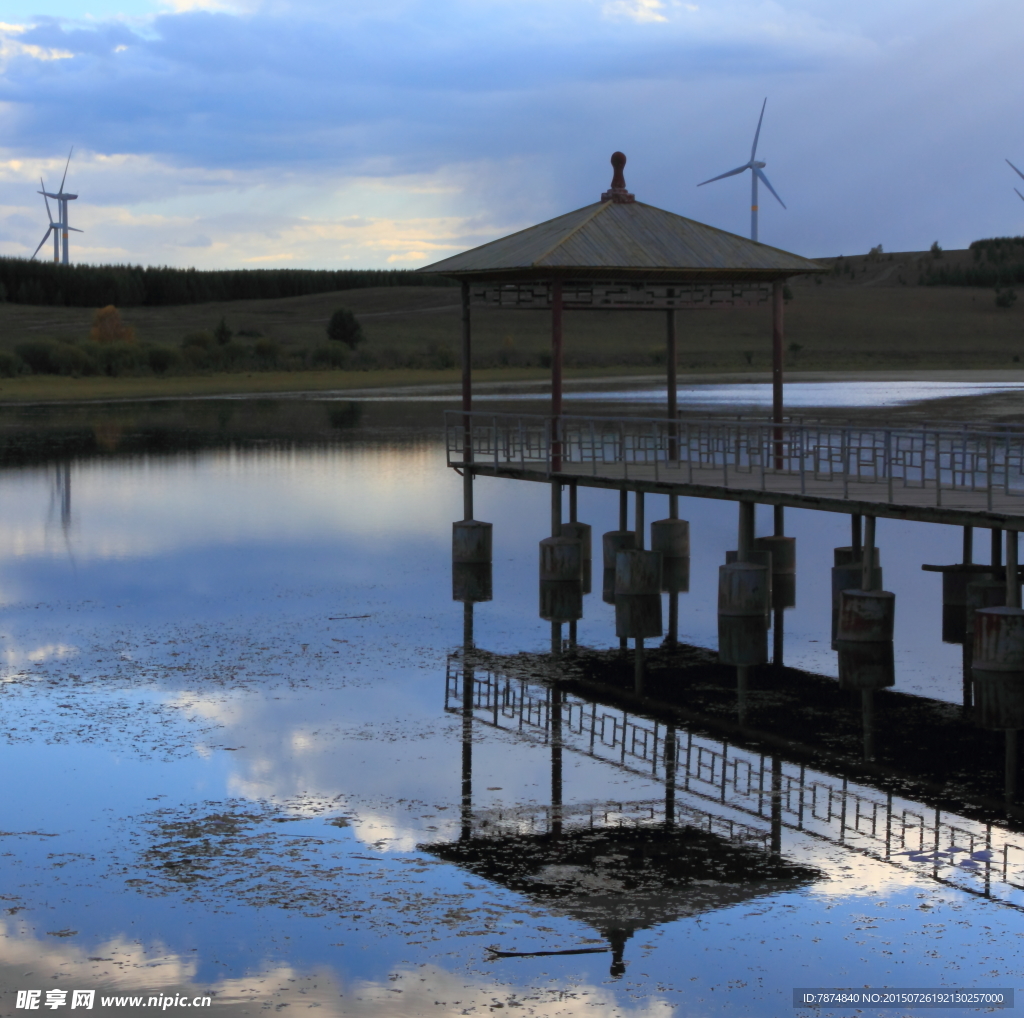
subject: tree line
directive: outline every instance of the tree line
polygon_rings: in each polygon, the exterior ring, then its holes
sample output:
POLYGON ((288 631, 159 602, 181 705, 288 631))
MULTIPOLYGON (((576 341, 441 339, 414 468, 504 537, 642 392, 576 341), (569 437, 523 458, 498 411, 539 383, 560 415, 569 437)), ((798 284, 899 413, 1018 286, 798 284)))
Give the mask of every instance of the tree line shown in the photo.
POLYGON ((1024 284, 1024 236, 985 239, 972 242, 969 248, 973 256, 973 263, 966 265, 953 265, 933 263, 922 272, 921 281, 922 285, 991 288, 1000 288, 1024 284))
POLYGON ((282 298, 369 287, 454 285, 450 280, 405 269, 362 269, 340 270, 280 269, 207 270, 122 265, 63 265, 20 258, 0 258, 0 299, 21 304, 79 307, 180 305, 224 301, 282 298))

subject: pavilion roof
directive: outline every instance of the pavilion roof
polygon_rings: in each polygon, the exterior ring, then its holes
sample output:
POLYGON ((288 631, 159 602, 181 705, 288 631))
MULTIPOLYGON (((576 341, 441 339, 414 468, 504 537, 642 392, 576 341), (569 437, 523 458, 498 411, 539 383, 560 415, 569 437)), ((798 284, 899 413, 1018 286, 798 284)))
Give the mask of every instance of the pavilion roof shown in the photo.
POLYGON ((824 272, 828 269, 813 260, 748 239, 635 200, 606 192, 606 199, 427 266, 418 270, 471 281, 556 278, 689 282, 712 281, 770 281, 800 274, 824 272))

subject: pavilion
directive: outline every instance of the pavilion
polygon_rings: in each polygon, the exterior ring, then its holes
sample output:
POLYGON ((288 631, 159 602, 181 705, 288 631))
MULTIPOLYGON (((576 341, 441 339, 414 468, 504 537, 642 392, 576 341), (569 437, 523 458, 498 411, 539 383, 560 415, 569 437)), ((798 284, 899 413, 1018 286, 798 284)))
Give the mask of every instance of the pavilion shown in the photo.
POLYGON ((472 411, 472 352, 471 307, 474 302, 505 308, 545 310, 551 313, 551 415, 556 419, 562 414, 562 318, 566 310, 649 310, 666 312, 667 414, 673 420, 677 412, 677 371, 676 311, 767 306, 772 308, 773 421, 783 422, 783 283, 791 276, 829 271, 815 261, 732 234, 641 202, 627 190, 623 173, 627 157, 619 151, 610 157, 614 172, 610 188, 593 204, 419 269, 459 280, 462 288, 462 410, 472 411))

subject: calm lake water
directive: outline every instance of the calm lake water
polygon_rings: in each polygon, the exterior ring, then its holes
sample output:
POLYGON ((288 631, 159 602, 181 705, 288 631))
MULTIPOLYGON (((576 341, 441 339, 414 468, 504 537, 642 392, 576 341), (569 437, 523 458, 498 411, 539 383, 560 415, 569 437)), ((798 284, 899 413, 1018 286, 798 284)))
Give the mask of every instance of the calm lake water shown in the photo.
MULTIPOLYGON (((537 542, 549 533, 548 487, 479 479, 475 515, 494 524, 493 598, 472 608, 477 660, 463 656, 465 607, 451 599, 450 523, 461 516, 461 481, 445 468, 437 405, 307 398, 9 409, 0 412, 0 579, 3 701, 0 959, 1 1012, 13 1014, 18 990, 96 990, 96 1013, 147 1014, 143 1004, 103 1005, 104 997, 212 996, 214 1013, 233 1015, 315 1007, 324 1016, 464 1015, 514 1008, 531 1015, 715 1015, 856 1014, 852 1009, 794 1010, 793 987, 1024 987, 1024 823, 1002 807, 1002 732, 978 730, 963 705, 962 647, 942 642, 941 578, 920 565, 960 561, 960 529, 882 520, 877 525, 886 589, 896 592, 895 686, 875 698, 877 764, 863 765, 860 695, 840 691, 830 637, 832 548, 850 543, 846 517, 787 509, 787 532, 797 537, 796 605, 784 617, 786 672, 753 677, 754 722, 774 735, 736 734, 732 693, 696 649, 697 677, 669 660, 661 682, 685 686, 690 722, 581 685, 552 693, 551 625, 538 616, 537 542), (674 744, 676 775, 666 774, 665 753, 674 744)), ((690 591, 679 596, 679 639, 691 648, 717 648, 717 571, 737 533, 733 505, 682 499, 679 514, 691 522, 690 591)), ((576 633, 581 649, 618 649, 613 615, 597 576, 576 633)), ((580 489, 579 517, 600 533, 617 528, 616 493, 580 489)), ((593 654, 591 677, 615 672, 614 654, 593 654)), ((925 1015, 930 1009, 861 1007, 859 1014, 925 1015)), ((648 497, 646 519, 667 517, 667 499, 648 497)), ((988 533, 978 533, 975 558, 987 560, 988 533)), ((770 512, 759 510, 759 533, 771 533, 770 512)))

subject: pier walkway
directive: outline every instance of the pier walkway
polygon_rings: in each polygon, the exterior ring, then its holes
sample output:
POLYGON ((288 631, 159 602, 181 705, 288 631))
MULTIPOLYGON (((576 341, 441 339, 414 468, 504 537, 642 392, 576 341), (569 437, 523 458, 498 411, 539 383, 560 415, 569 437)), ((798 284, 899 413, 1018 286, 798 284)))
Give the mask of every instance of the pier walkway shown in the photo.
POLYGON ((445 428, 448 466, 483 475, 759 503, 957 525, 1024 531, 1024 429, 1013 427, 956 426, 915 428, 833 423, 827 421, 774 423, 754 420, 564 416, 447 411, 445 428))

